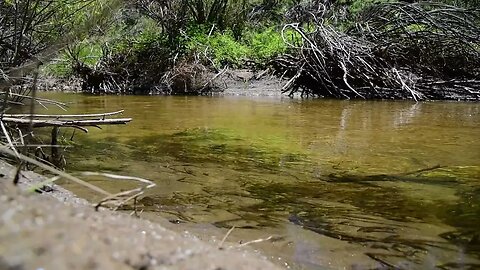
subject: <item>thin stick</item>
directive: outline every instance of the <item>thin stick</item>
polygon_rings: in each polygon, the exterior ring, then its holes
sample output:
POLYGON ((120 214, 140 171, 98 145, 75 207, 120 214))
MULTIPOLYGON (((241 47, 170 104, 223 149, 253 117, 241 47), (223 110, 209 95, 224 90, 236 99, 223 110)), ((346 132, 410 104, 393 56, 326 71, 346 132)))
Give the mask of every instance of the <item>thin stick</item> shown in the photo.
POLYGON ((49 147, 66 148, 70 148, 74 146, 66 145, 56 145, 38 144, 32 144, 28 145, 20 144, 16 144, 13 146, 22 148, 36 147, 34 148, 43 147, 49 147))
POLYGON ((397 174, 397 176, 405 176, 413 174, 425 172, 430 171, 441 168, 443 167, 439 164, 436 165, 434 165, 434 166, 421 169, 413 171, 397 174))
POLYGON ((213 77, 203 85, 203 87, 199 90, 202 91, 211 83, 218 77, 225 73, 228 69, 228 66, 225 66, 224 69, 219 72, 213 77))
POLYGON ((119 208, 121 206, 125 204, 129 201, 133 199, 135 200, 137 198, 141 195, 142 195, 145 193, 142 191, 129 197, 124 200, 119 202, 117 206, 113 209, 113 211, 117 211, 119 208))
MULTIPOLYGON (((27 137, 27 142, 30 143, 33 136, 33 116, 35 109, 36 91, 36 87, 38 76, 38 70, 40 63, 41 62, 37 62, 36 68, 34 71, 34 79, 31 90, 32 90, 31 97, 30 109, 30 113, 28 125, 29 135, 31 135, 27 137)), ((43 105, 40 101, 39 104, 43 105)))
POLYGON ((19 158, 19 154, 16 149, 9 135, 3 122, 4 121, 0 121, 0 125, 3 132, 4 133, 8 143, 10 147, 13 151, 14 152, 16 157, 19 158))
MULTIPOLYGON (((25 145, 24 136, 21 130, 21 128, 20 130, 17 126, 17 130, 19 134, 19 138, 21 145, 25 145)), ((27 135, 29 134, 25 135, 25 136, 29 136, 27 135)), ((18 141, 17 139, 16 141, 18 141)))
POLYGON ((274 236, 270 236, 267 238, 254 240, 247 242, 241 244, 236 247, 240 248, 238 247, 243 247, 251 244, 264 242, 267 241, 271 240, 273 237, 274 236))
POLYGON ((114 179, 123 180, 132 180, 141 182, 147 184, 146 188, 152 188, 152 187, 156 186, 156 184, 149 180, 143 178, 130 176, 118 175, 108 173, 88 172, 82 172, 81 174, 85 176, 102 176, 114 179))
POLYGON ((156 186, 154 182, 143 178, 137 177, 118 175, 106 173, 92 172, 83 172, 82 175, 87 176, 101 176, 113 179, 122 180, 131 180, 138 181, 142 183, 146 184, 146 186, 137 188, 131 190, 125 191, 115 194, 110 195, 106 197, 96 204, 95 209, 98 210, 104 203, 115 200, 119 198, 133 194, 132 196, 128 197, 124 200, 119 202, 113 210, 116 211, 121 206, 125 204, 129 201, 136 198, 144 193, 145 190, 156 186))
POLYGON ((50 104, 60 105, 66 107, 68 107, 66 103, 64 103, 48 99, 43 98, 33 97, 25 95, 18 94, 9 92, 0 92, 0 94, 6 93, 8 94, 6 95, 19 97, 27 99, 32 99, 38 101, 39 101, 50 104))
MULTIPOLYGON (((97 192, 107 196, 111 196, 112 195, 108 192, 96 186, 91 184, 71 175, 59 170, 47 165, 43 164, 43 163, 22 154, 19 154, 19 158, 26 162, 33 164, 64 178, 65 178, 90 189, 97 192)), ((11 150, 4 146, 0 148, 0 152, 2 152, 13 156, 16 153, 11 150)))
MULTIPOLYGON (((140 188, 135 188, 135 189, 124 191, 114 194, 108 196, 100 200, 95 206, 95 210, 97 210, 104 204, 111 201, 114 201, 120 198, 131 194, 137 192, 141 192, 142 189, 140 188)), ((115 210, 119 208, 117 207, 122 205, 121 204, 117 204, 117 206, 115 209, 115 210)), ((134 195, 137 196, 137 194, 134 195)))
POLYGON ((228 237, 233 231, 235 228, 235 226, 232 226, 232 227, 226 234, 223 238, 219 245, 219 249, 222 249, 222 247, 224 243, 228 237))

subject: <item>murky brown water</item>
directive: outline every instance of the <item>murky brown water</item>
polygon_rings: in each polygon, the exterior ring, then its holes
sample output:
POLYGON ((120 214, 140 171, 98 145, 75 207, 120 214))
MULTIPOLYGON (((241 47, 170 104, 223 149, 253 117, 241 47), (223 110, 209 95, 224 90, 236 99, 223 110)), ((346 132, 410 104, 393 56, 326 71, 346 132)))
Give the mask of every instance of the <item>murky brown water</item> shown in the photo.
MULTIPOLYGON (((233 241, 245 241, 276 235, 276 240, 252 245, 281 263, 296 269, 368 269, 397 267, 403 269, 480 269, 480 103, 431 103, 311 100, 303 101, 277 98, 193 97, 97 97, 77 95, 47 94, 56 99, 73 102, 69 113, 126 110, 124 115, 135 119, 128 126, 106 127, 102 130, 91 129, 88 135, 77 133, 75 141, 79 145, 68 150, 68 171, 91 170, 138 176, 154 180, 158 185, 141 200, 146 216, 153 218, 157 215, 186 222, 181 226, 208 240, 219 239, 232 226, 236 227, 229 239, 233 241)), ((113 192, 132 187, 132 183, 91 179, 95 183, 113 192)), ((79 189, 79 193, 91 199, 96 199, 93 195, 79 189)), ((60 112, 51 108, 50 113, 60 112)))

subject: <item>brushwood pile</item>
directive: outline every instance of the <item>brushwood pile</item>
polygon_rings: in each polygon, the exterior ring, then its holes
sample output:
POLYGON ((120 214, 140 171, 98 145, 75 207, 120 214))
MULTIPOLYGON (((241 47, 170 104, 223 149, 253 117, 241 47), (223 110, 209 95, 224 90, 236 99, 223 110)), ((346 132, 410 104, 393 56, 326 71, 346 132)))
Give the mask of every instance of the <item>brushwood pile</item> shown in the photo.
POLYGON ((334 98, 440 100, 457 100, 476 101, 480 100, 480 10, 476 8, 462 8, 434 2, 405 3, 401 2, 374 4, 357 15, 355 23, 341 29, 342 25, 338 23, 336 9, 323 3, 307 6, 296 14, 307 14, 306 23, 293 23, 286 25, 284 29, 293 29, 301 37, 299 43, 290 45, 297 48, 297 53, 282 56, 274 62, 277 73, 291 77, 282 90, 290 95, 299 93, 303 96, 314 96, 334 98))

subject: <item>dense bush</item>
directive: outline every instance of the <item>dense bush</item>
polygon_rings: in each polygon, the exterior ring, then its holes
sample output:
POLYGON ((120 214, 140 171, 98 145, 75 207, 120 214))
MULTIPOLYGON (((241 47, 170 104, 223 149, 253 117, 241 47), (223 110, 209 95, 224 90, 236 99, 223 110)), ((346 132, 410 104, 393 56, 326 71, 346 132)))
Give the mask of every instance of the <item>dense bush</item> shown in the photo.
POLYGON ((273 59, 277 56, 287 51, 287 47, 282 37, 281 32, 273 27, 259 29, 250 29, 245 32, 242 37, 236 39, 231 31, 227 31, 210 34, 204 31, 191 31, 191 36, 186 40, 188 54, 193 54, 198 57, 206 59, 214 64, 217 68, 221 66, 228 65, 235 67, 242 67, 248 62, 253 62, 261 66, 273 59))

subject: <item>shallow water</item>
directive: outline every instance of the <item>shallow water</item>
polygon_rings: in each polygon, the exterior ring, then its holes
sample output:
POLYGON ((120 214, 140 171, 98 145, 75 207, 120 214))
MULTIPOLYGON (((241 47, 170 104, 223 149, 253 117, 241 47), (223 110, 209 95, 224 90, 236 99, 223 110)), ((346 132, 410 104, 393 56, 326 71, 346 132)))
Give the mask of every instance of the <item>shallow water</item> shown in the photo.
MULTIPOLYGON (((480 103, 431 102, 423 103, 375 101, 293 100, 280 98, 91 96, 60 94, 44 94, 51 98, 71 102, 69 113, 91 113, 125 109, 124 117, 133 117, 134 121, 126 126, 111 126, 98 130, 91 127, 89 134, 75 133, 75 146, 67 149, 67 169, 72 172, 87 170, 139 176, 153 180, 158 184, 140 200, 140 207, 148 217, 162 216, 182 224, 199 237, 218 240, 232 226, 236 227, 228 241, 246 241, 275 235, 274 240, 252 245, 263 253, 294 269, 386 269, 394 267, 402 269, 480 269, 480 103)), ((134 187, 135 183, 92 178, 92 182, 114 192, 134 187)), ((99 197, 78 188, 77 193, 93 200, 99 197)), ((65 129, 65 138, 69 139, 73 131, 65 129)), ((49 108, 48 113, 61 113, 56 108, 49 108)))

